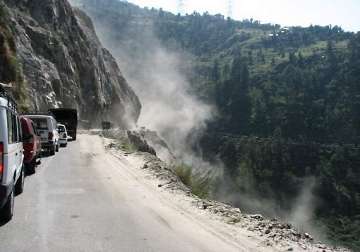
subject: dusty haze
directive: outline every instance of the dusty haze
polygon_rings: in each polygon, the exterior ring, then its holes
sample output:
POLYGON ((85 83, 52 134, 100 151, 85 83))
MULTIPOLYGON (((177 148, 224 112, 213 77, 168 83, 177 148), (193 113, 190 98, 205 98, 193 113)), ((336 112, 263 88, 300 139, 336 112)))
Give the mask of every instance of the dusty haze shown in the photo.
MULTIPOLYGON (((124 75, 139 97, 142 104, 142 111, 138 123, 139 127, 144 126, 149 129, 157 131, 160 136, 165 139, 175 156, 193 166, 200 167, 198 166, 208 167, 209 163, 203 163, 202 158, 194 155, 190 147, 193 139, 198 135, 193 132, 200 132, 206 127, 206 121, 211 119, 213 114, 213 110, 211 106, 201 101, 195 96, 189 93, 190 86, 186 76, 185 71, 191 71, 191 56, 183 52, 171 51, 163 46, 153 33, 152 23, 148 23, 146 28, 135 29, 122 27, 124 37, 127 33, 131 33, 130 39, 136 36, 137 40, 127 41, 126 38, 121 40, 117 39, 111 26, 103 24, 101 20, 94 20, 94 22, 98 36, 105 47, 108 48, 116 59, 124 75)), ((161 158, 168 160, 168 157, 162 156, 161 158)))

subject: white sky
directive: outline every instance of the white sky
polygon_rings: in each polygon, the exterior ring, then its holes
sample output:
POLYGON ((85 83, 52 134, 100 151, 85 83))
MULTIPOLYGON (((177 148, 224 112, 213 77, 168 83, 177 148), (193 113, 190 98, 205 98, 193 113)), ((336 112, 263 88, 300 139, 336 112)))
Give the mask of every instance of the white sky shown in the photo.
MULTIPOLYGON (((344 29, 350 31, 360 31, 360 0, 232 0, 233 4, 232 13, 232 18, 241 20, 245 18, 253 18, 264 23, 270 22, 280 24, 283 26, 290 25, 294 25, 307 26, 311 24, 327 25, 331 24, 340 26, 344 29)), ((184 13, 191 13, 195 10, 201 13, 207 11, 212 14, 220 13, 226 16, 228 12, 228 0, 184 0, 184 13)), ((159 8, 176 13, 178 13, 178 0, 127 0, 143 7, 145 6, 159 8)))

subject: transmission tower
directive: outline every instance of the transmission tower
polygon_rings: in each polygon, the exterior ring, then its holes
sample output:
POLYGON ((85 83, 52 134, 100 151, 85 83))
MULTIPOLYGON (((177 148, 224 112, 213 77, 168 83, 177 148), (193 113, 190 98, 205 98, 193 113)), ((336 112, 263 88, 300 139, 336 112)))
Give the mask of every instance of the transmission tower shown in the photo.
POLYGON ((233 12, 233 0, 228 0, 228 7, 227 5, 228 9, 227 16, 230 18, 232 18, 233 12))
POLYGON ((178 7, 177 5, 178 9, 178 13, 183 14, 184 14, 184 9, 185 3, 184 5, 184 0, 178 0, 178 7))

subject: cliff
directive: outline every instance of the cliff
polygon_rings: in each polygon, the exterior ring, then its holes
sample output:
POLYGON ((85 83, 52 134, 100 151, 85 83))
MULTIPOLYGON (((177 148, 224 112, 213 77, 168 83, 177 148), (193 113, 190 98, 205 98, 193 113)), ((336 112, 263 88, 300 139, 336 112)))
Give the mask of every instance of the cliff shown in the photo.
POLYGON ((11 31, 15 41, 17 59, 22 69, 26 86, 26 93, 29 98, 29 111, 45 111, 49 108, 64 107, 69 107, 78 109, 81 119, 91 121, 93 125, 102 120, 109 120, 119 124, 124 127, 128 127, 136 122, 140 113, 141 105, 137 96, 129 86, 118 67, 114 58, 99 42, 91 21, 81 10, 74 10, 66 0, 5 0, 9 15, 11 31))

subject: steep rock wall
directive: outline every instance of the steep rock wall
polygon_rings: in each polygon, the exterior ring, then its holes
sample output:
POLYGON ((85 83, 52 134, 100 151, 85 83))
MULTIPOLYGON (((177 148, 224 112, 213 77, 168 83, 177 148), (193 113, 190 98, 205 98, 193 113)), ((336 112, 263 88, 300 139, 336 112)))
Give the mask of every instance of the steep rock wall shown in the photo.
POLYGON ((77 108, 81 119, 90 121, 93 125, 102 120, 108 120, 118 123, 122 126, 129 127, 137 121, 141 109, 141 105, 137 96, 129 86, 118 67, 116 62, 110 53, 102 47, 97 37, 90 19, 82 11, 74 10, 66 0, 5 0, 11 15, 11 26, 15 39, 18 59, 22 66, 25 80, 27 84, 27 93, 30 99, 30 111, 45 111, 49 108, 64 107, 77 108))

